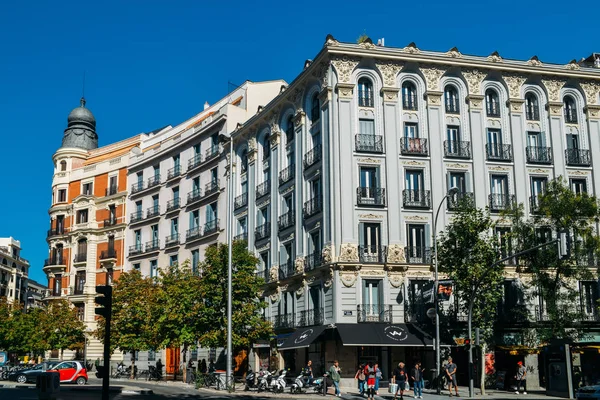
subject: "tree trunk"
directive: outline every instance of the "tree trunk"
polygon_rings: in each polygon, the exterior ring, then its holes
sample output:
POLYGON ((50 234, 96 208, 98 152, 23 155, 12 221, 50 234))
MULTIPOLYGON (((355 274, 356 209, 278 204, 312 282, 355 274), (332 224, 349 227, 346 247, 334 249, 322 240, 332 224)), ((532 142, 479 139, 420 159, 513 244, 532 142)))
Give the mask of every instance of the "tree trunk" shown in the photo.
POLYGON ((486 344, 482 342, 481 345, 480 352, 481 350, 480 365, 480 385, 481 395, 485 395, 485 376, 486 378, 485 369, 485 357, 487 349, 487 348, 486 344))
POLYGON ((63 361, 64 348, 63 350, 61 347, 60 352, 60 361, 63 361))
POLYGON ((469 397, 472 398, 474 394, 473 375, 473 352, 472 329, 472 317, 474 301, 474 298, 476 294, 476 290, 473 290, 473 295, 469 300, 468 313, 468 337, 469 341, 468 362, 469 393, 469 397))
POLYGON ((131 351, 131 364, 130 379, 134 379, 135 377, 135 351, 131 351))
POLYGON ((187 384, 187 346, 188 348, 187 344, 184 344, 183 349, 183 382, 187 384))

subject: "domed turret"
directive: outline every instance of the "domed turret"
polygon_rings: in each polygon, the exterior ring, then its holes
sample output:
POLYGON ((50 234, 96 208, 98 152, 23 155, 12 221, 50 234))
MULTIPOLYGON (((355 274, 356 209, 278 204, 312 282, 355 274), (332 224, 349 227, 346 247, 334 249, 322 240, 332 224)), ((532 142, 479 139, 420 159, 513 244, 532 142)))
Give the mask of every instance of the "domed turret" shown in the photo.
POLYGON ((87 150, 96 149, 98 146, 98 137, 95 130, 96 126, 96 121, 90 110, 85 107, 86 102, 83 96, 80 101, 80 106, 72 110, 68 117, 68 126, 65 130, 61 148, 70 147, 81 148, 87 150))

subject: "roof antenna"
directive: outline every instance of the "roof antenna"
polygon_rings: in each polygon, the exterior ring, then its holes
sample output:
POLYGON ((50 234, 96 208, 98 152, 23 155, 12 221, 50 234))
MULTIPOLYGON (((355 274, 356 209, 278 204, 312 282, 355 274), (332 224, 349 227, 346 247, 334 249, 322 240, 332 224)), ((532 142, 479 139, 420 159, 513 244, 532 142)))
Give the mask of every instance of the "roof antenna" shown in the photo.
POLYGON ((82 96, 80 100, 80 103, 81 107, 85 107, 86 102, 85 97, 85 83, 86 73, 85 69, 83 73, 82 90, 82 96))

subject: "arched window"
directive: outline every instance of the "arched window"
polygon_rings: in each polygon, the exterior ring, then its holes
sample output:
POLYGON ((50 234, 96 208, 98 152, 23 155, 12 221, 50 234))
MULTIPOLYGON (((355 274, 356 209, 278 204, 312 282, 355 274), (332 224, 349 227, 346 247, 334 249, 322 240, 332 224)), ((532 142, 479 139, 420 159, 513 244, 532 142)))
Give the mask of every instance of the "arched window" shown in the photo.
POLYGON ((459 106, 458 95, 458 91, 455 86, 447 85, 444 92, 445 103, 445 107, 446 113, 457 114, 460 112, 459 106))
POLYGON ((291 114, 287 120, 287 124, 285 132, 286 134, 287 144, 291 143, 294 139, 294 130, 293 117, 291 114))
POLYGON ((526 115, 526 119, 530 121, 539 121, 540 117, 539 116, 539 106, 538 99, 536 95, 532 93, 527 93, 525 100, 526 115))
POLYGON ((500 110, 498 93, 492 89, 488 89, 485 94, 486 100, 486 111, 488 117, 500 117, 500 110))
POLYGON ((402 87, 402 93, 403 109, 408 110, 418 110, 417 93, 416 88, 412 82, 405 82, 402 87))
POLYGON ((573 97, 571 96, 565 96, 563 102, 564 113, 565 121, 568 123, 577 123, 577 114, 576 103, 573 97))
POLYGON ((358 86, 359 106, 362 107, 374 107, 373 96, 373 84, 369 79, 365 78, 361 78, 358 82, 358 86))
POLYGON ((67 164, 65 160, 62 160, 60 163, 60 171, 66 171, 67 164))
POLYGON ((246 149, 244 149, 241 154, 240 156, 241 162, 241 173, 245 173, 247 171, 248 167, 248 153, 246 149))
POLYGON ((312 98, 311 103, 311 122, 314 124, 320 117, 320 104, 318 96, 318 93, 315 93, 312 98))

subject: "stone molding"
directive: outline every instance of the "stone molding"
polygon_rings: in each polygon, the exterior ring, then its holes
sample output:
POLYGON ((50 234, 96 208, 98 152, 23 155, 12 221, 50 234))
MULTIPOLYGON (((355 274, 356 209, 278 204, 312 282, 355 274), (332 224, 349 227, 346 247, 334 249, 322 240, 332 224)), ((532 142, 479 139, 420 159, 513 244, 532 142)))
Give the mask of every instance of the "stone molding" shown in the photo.
POLYGON ((475 109, 479 110, 483 109, 483 103, 484 97, 485 96, 481 95, 470 94, 467 98, 470 110, 471 109, 475 109))
POLYGON ((297 274, 303 274, 304 272, 305 262, 305 258, 300 256, 301 257, 297 257, 295 261, 295 269, 297 274))
POLYGON ((512 98, 509 101, 510 109, 511 113, 523 113, 523 105, 526 101, 522 99, 512 98))
POLYGON ((336 86, 337 91, 340 98, 345 99, 352 99, 353 97, 353 91, 355 86, 354 84, 346 83, 338 83, 336 86))
POLYGON ((391 87, 383 87, 381 90, 383 97, 384 102, 396 102, 398 98, 398 94, 400 90, 399 88, 391 87))
POLYGON ((563 103, 559 101, 557 102, 550 102, 548 103, 548 107, 551 116, 555 116, 559 117, 562 116, 562 111, 563 103))
POLYGON ((443 94, 443 92, 439 91, 431 91, 427 90, 426 97, 428 105, 437 106, 441 106, 441 101, 443 94))
POLYGON ((326 263, 331 263, 333 260, 333 255, 332 257, 333 251, 332 247, 329 243, 328 245, 325 245, 321 253, 323 262, 326 263))
POLYGON ((562 78, 549 78, 547 79, 542 79, 542 82, 546 89, 548 93, 548 99, 550 103, 555 102, 560 102, 560 89, 564 86, 565 82, 562 78))
POLYGON ((509 98, 513 99, 517 99, 521 97, 520 90, 524 82, 526 81, 527 77, 523 75, 516 73, 506 73, 502 75, 507 85, 509 94, 509 98))
POLYGON ((588 105, 586 108, 586 113, 587 111, 588 118, 593 119, 591 118, 596 119, 600 118, 600 105, 588 105))
POLYGON ((297 112, 294 114, 293 119, 293 123, 295 128, 297 128, 300 126, 304 125, 305 121, 306 114, 302 108, 298 108, 297 112))
POLYGON ((600 90, 600 82, 594 81, 585 81, 580 83, 580 85, 585 93, 586 101, 587 106, 594 105, 598 104, 598 94, 600 90))

